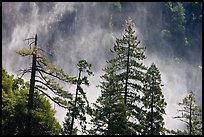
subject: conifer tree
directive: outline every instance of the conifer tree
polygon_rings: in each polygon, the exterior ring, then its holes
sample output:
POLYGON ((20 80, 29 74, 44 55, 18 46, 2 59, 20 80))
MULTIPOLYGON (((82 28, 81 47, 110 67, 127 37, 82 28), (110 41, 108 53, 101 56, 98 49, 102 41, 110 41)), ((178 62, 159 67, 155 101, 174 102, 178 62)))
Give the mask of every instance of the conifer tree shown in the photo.
POLYGON ((35 38, 29 38, 25 40, 35 40, 29 43, 28 43, 30 48, 25 48, 17 51, 17 55, 18 54, 22 56, 31 56, 32 58, 32 66, 28 68, 21 70, 22 72, 21 78, 24 74, 29 73, 31 73, 30 86, 29 96, 28 101, 28 112, 26 125, 27 129, 25 134, 33 134, 32 129, 33 121, 31 118, 34 101, 34 96, 35 92, 34 89, 41 92, 44 95, 57 104, 61 107, 65 108, 69 108, 70 104, 70 100, 72 99, 72 95, 61 87, 59 83, 56 82, 57 79, 71 84, 74 82, 74 78, 64 73, 63 69, 59 69, 49 61, 49 60, 42 54, 46 52, 40 48, 37 43, 37 35, 36 33, 35 38), (49 90, 49 93, 45 92, 49 90))
POLYGON ((144 120, 142 134, 149 135, 159 135, 164 134, 165 130, 164 125, 164 120, 163 116, 165 113, 165 108, 167 104, 166 104, 163 93, 162 92, 161 86, 163 86, 161 83, 161 75, 159 70, 154 63, 153 63, 147 71, 145 79, 144 91, 144 95, 142 99, 145 110, 145 118, 144 120))
POLYGON ((144 50, 145 52, 145 47, 140 46, 140 41, 138 41, 135 31, 135 25, 130 17, 126 22, 125 27, 125 34, 120 38, 116 38, 116 42, 114 45, 114 49, 110 51, 115 54, 115 57, 107 62, 111 65, 106 69, 104 70, 106 74, 102 77, 103 81, 100 87, 101 88, 102 96, 98 100, 98 104, 101 108, 99 109, 95 108, 96 113, 94 121, 97 121, 98 117, 101 117, 101 127, 105 126, 101 132, 101 134, 110 134, 110 130, 112 134, 140 134, 140 122, 143 118, 143 114, 141 98, 143 94, 143 80, 145 75, 146 67, 141 61, 145 59, 144 50), (118 129, 122 130, 114 129, 110 129, 110 125, 108 123, 115 124, 111 127, 118 127, 118 121, 114 123, 112 119, 106 119, 111 115, 118 112, 117 109, 122 108, 118 115, 123 122, 122 126, 118 129), (108 101, 113 101, 114 102, 110 105, 108 101), (118 105, 112 106, 115 102, 118 105), (106 108, 106 112, 102 111, 106 108), (112 111, 108 109, 111 107, 112 111), (116 130, 112 132, 111 130, 116 130))
POLYGON ((88 77, 89 76, 93 74, 93 73, 91 70, 91 64, 87 63, 87 61, 85 60, 80 60, 77 65, 79 72, 78 78, 75 78, 74 83, 77 87, 76 88, 76 92, 74 100, 71 103, 71 107, 69 108, 65 118, 65 122, 63 124, 64 127, 63 134, 74 135, 76 135, 78 130, 79 132, 80 130, 76 127, 74 127, 74 120, 76 119, 80 124, 82 133, 86 133, 86 125, 87 123, 86 118, 86 114, 90 114, 91 112, 91 108, 89 107, 89 103, 86 96, 86 92, 84 91, 82 87, 83 85, 88 86, 89 86, 89 84, 88 77), (88 75, 88 76, 87 77, 86 74, 88 75))
POLYGON ((90 131, 89 130, 90 134, 109 135, 125 134, 128 132, 124 129, 126 129, 127 117, 127 109, 125 106, 124 102, 123 97, 121 93, 123 89, 122 84, 119 84, 118 77, 115 72, 116 68, 114 62, 107 62, 111 65, 107 67, 104 70, 106 73, 102 76, 101 77, 103 80, 99 86, 101 89, 101 94, 94 105, 91 122, 94 125, 90 131))
POLYGON ((183 108, 177 111, 181 113, 181 115, 174 117, 174 118, 178 119, 186 124, 186 130, 182 131, 181 130, 173 131, 172 129, 171 133, 175 134, 184 135, 202 135, 202 112, 201 108, 197 105, 195 98, 195 93, 194 95, 193 91, 189 91, 185 98, 182 100, 183 101, 177 104, 183 108))

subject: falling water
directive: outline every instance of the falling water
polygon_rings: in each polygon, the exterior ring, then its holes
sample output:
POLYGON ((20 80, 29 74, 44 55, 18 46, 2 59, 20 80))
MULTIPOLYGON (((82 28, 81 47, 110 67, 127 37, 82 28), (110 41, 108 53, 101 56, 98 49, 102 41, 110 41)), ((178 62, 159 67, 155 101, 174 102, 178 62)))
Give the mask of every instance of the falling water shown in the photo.
MULTIPOLYGON (((55 2, 45 3, 26 2, 22 3, 6 3, 8 2, 2 4, 2 66, 11 74, 17 74, 18 70, 28 67, 31 60, 20 57, 14 52, 17 50, 26 47, 26 43, 22 40, 33 36, 38 33, 40 47, 52 55, 47 54, 51 61, 67 73, 75 77, 77 73, 76 64, 81 59, 85 59, 93 65, 94 77, 90 77, 90 87, 85 88, 89 100, 92 104, 100 94, 100 90, 96 86, 100 81, 100 77, 103 73, 102 69, 106 66, 106 60, 110 59, 112 56, 109 51, 113 46, 113 40, 112 33, 116 36, 120 36, 123 32, 122 24, 124 24, 124 20, 130 15, 133 19, 137 28, 138 34, 142 44, 146 44, 147 48, 146 54, 147 58, 145 63, 148 67, 153 61, 157 65, 161 72, 164 93, 167 103, 165 122, 167 128, 174 129, 180 128, 182 125, 179 121, 173 120, 172 117, 176 115, 176 103, 182 99, 188 89, 195 90, 200 104, 201 106, 202 84, 202 68, 201 64, 202 58, 196 51, 189 54, 193 58, 196 56, 198 60, 193 63, 188 62, 185 58, 179 63, 178 63, 173 59, 175 50, 173 45, 169 45, 164 39, 163 41, 166 45, 166 49, 156 49, 158 45, 154 45, 154 40, 158 38, 156 34, 161 30, 162 15, 160 11, 161 9, 161 4, 157 3, 125 3, 119 4, 122 8, 116 6, 111 8, 111 3, 59 3, 55 2), (109 25, 110 21, 110 16, 112 15, 113 31, 111 34, 109 25)), ((66 113, 66 110, 60 108, 56 105, 55 107, 57 111, 56 116, 61 125, 66 113)), ((70 92, 74 91, 75 87, 64 85, 70 92)), ((28 82, 30 76, 28 75, 24 77, 28 82)))

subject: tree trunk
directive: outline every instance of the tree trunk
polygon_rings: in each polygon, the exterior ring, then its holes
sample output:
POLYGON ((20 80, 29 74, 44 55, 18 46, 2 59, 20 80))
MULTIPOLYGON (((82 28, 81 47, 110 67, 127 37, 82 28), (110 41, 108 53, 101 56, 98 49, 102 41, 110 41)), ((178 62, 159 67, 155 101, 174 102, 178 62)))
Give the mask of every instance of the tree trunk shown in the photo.
POLYGON ((33 107, 34 90, 35 82, 36 65, 36 61, 37 47, 37 33, 35 36, 35 42, 33 54, 32 67, 32 69, 30 83, 29 97, 28 102, 28 115, 26 123, 26 129, 27 127, 26 132, 27 134, 31 134, 32 130, 32 116, 31 111, 33 107))
POLYGON ((191 121, 192 117, 191 119, 192 115, 191 112, 192 114, 191 110, 192 112, 192 98, 191 96, 190 105, 190 112, 189 125, 189 129, 190 127, 189 131, 189 135, 191 135, 192 129, 192 125, 191 121))
POLYGON ((153 135, 153 92, 152 90, 151 101, 151 135, 153 135))
POLYGON ((128 41, 128 49, 127 62, 126 75, 125 89, 125 93, 124 100, 125 106, 127 103, 127 94, 128 90, 127 92, 128 80, 129 66, 129 51, 130 45, 128 41))
POLYGON ((82 70, 80 68, 79 70, 79 74, 77 82, 76 94, 75 99, 74 105, 74 109, 72 113, 71 127, 70 131, 70 135, 72 135, 72 133, 74 122, 74 113, 73 113, 76 107, 77 99, 78 93, 78 89, 80 85, 79 82, 82 70))

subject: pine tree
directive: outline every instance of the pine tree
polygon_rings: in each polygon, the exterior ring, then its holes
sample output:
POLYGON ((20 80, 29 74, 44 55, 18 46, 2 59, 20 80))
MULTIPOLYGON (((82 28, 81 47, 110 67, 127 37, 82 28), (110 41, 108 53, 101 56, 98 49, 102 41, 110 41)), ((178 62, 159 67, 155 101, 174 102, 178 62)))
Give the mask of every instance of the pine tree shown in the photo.
POLYGON ((101 89, 101 95, 97 99, 96 103, 93 104, 94 106, 92 117, 91 121, 94 126, 92 128, 89 132, 91 134, 110 135, 125 134, 127 133, 126 128, 127 118, 127 109, 125 106, 124 102, 123 97, 121 93, 123 89, 122 84, 117 83, 119 79, 118 77, 115 73, 116 68, 114 64, 116 62, 109 62, 110 66, 105 68, 104 70, 106 73, 102 76, 101 77, 103 80, 99 86, 101 89))
POLYGON ((62 81, 65 82, 72 84, 74 80, 74 78, 64 73, 63 69, 59 69, 48 60, 43 54, 45 51, 40 48, 39 47, 37 43, 37 35, 33 38, 29 38, 25 40, 32 40, 34 39, 34 41, 30 43, 29 44, 30 49, 27 48, 23 49, 17 51, 18 54, 22 56, 32 56, 32 66, 28 68, 21 70, 22 72, 21 78, 24 74, 29 73, 31 73, 30 86, 29 96, 28 100, 28 104, 27 129, 25 134, 32 134, 32 125, 31 112, 33 108, 34 100, 34 93, 35 93, 34 89, 41 92, 42 94, 46 96, 61 107, 65 108, 69 108, 70 104, 70 100, 72 99, 72 95, 61 87, 59 83, 56 82, 57 79, 62 81), (49 95, 51 94, 46 93, 46 91, 50 91, 55 95, 53 96, 49 95))
MULTIPOLYGON (((145 58, 144 52, 145 48, 140 46, 139 47, 140 41, 138 41, 135 32, 135 26, 131 18, 126 21, 125 30, 125 34, 120 39, 116 37, 116 42, 114 45, 114 50, 110 52, 115 53, 116 57, 108 62, 110 64, 109 68, 105 69, 105 74, 102 78, 104 77, 104 83, 102 82, 101 88, 102 96, 98 100, 99 105, 101 108, 96 107, 95 110, 96 112, 94 121, 97 121, 100 117, 101 121, 101 127, 104 127, 100 134, 139 134, 141 126, 140 125, 140 121, 142 120, 143 114, 141 107, 142 106, 141 101, 143 82, 144 77, 146 69, 145 65, 142 62, 145 58), (109 123, 113 124, 112 127, 118 127, 118 121, 114 123, 110 116, 117 112, 117 108, 121 108, 120 118, 123 122, 122 126, 118 129, 113 129, 116 131, 112 131, 109 129, 110 125, 109 123), (112 105, 116 103, 113 107, 112 105)), ((96 127, 99 128, 99 123, 96 127)))
POLYGON ((165 108, 167 104, 166 104, 163 93, 162 94, 161 86, 163 86, 161 83, 161 75, 159 70, 154 63, 153 63, 147 71, 145 79, 144 91, 144 95, 142 99, 144 105, 145 111, 145 116, 144 123, 143 123, 145 128, 143 129, 142 134, 149 135, 159 135, 164 134, 165 129, 164 126, 164 120, 162 115, 166 114, 165 113, 165 108))
POLYGON ((195 95, 193 92, 194 91, 189 91, 185 98, 183 99, 181 103, 178 103, 179 106, 182 106, 182 109, 177 110, 182 114, 179 116, 173 117, 177 119, 178 119, 183 122, 186 123, 186 130, 182 131, 181 130, 173 131, 172 129, 172 133, 175 134, 193 135, 202 135, 202 111, 200 107, 196 104, 195 95))
POLYGON ((87 123, 85 114, 90 114, 91 108, 89 107, 89 103, 87 99, 86 94, 83 89, 82 86, 83 85, 89 86, 89 84, 88 77, 82 74, 88 74, 88 76, 92 75, 93 74, 91 70, 91 64, 87 63, 87 61, 85 60, 80 60, 77 65, 77 66, 79 70, 79 74, 77 79, 75 78, 76 79, 73 84, 74 84, 77 86, 76 91, 75 98, 72 102, 71 104, 72 104, 68 111, 66 115, 65 122, 63 123, 64 129, 63 134, 74 135, 78 134, 77 133, 77 131, 81 131, 76 127, 74 127, 74 120, 76 119, 80 122, 81 130, 82 133, 86 133, 86 125, 87 123))
MULTIPOLYGON (((63 99, 64 98, 71 99, 71 94, 64 90, 63 91, 63 87, 61 87, 59 83, 56 82, 57 79, 63 81, 61 82, 66 82, 72 84, 75 79, 72 77, 66 74, 65 73, 63 70, 58 68, 53 64, 50 61, 43 53, 45 53, 45 51, 38 46, 36 40, 34 42, 29 43, 30 49, 26 48, 16 51, 18 52, 16 53, 24 57, 25 56, 36 56, 36 65, 34 68, 35 73, 36 71, 35 81, 33 82, 38 83, 40 84, 35 86, 34 88, 39 90, 40 91, 50 99, 60 106, 60 107, 67 108, 68 103, 69 102, 63 99), (56 97, 52 97, 48 94, 45 91, 48 90, 52 91, 56 97), (35 43, 34 46, 33 44, 34 43, 35 43), (32 45, 33 45, 33 47, 31 47, 32 45)), ((32 67, 27 68, 19 71, 23 72, 22 73, 21 77, 27 73, 31 73, 31 71, 32 67)), ((28 38, 30 39, 25 39, 27 40, 34 39, 32 38, 28 38)))
POLYGON ((145 48, 145 47, 140 46, 140 41, 137 40, 135 25, 130 17, 126 22, 125 31, 125 33, 121 39, 116 39, 116 43, 114 46, 114 50, 117 56, 115 60, 118 66, 117 74, 118 74, 120 81, 123 85, 124 89, 124 102, 128 110, 130 110, 130 117, 128 118, 131 123, 132 123, 128 128, 132 130, 132 134, 140 134, 140 121, 142 120, 143 114, 141 98, 143 94, 142 88, 143 86, 143 81, 146 70, 146 66, 141 62, 146 58, 144 54, 145 48))

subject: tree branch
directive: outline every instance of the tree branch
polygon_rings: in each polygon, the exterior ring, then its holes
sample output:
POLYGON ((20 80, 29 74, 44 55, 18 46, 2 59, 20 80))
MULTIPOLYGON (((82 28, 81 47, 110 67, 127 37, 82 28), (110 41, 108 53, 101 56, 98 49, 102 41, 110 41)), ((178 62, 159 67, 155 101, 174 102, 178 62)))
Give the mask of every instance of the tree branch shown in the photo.
POLYGON ((29 72, 31 73, 31 68, 27 68, 29 69, 20 70, 18 71, 22 72, 22 74, 20 73, 16 75, 19 76, 21 74, 20 78, 22 78, 24 75, 25 74, 29 72))
POLYGON ((41 92, 45 95, 55 103, 61 107, 65 108, 66 110, 68 107, 61 105, 60 102, 55 101, 54 99, 40 89, 36 87, 34 88, 38 90, 41 92))
POLYGON ((185 110, 178 110, 178 112, 184 112, 189 113, 189 111, 185 110))
POLYGON ((51 73, 45 71, 45 70, 37 68, 36 70, 42 72, 46 74, 54 77, 59 79, 60 80, 64 81, 65 82, 71 82, 66 79, 64 79, 55 75, 54 75, 51 73))
MULTIPOLYGON (((59 96, 62 96, 60 95, 56 92, 50 87, 48 85, 50 84, 46 84, 41 81, 37 81, 39 80, 35 81, 41 83, 50 89, 51 91, 59 96)), ((43 73, 39 72, 43 80, 47 83, 49 83, 46 79, 42 74, 43 73)), ((66 93, 67 91, 61 89, 59 90, 66 93)))
POLYGON ((45 83, 41 81, 37 80, 35 80, 35 81, 40 83, 44 85, 48 88, 54 93, 59 96, 57 92, 52 89, 52 88, 45 83))
POLYGON ((41 77, 36 75, 35 77, 38 78, 42 79, 40 80, 45 80, 41 77))
POLYGON ((190 124, 188 122, 181 119, 178 119, 181 121, 187 123, 185 124, 190 124))

